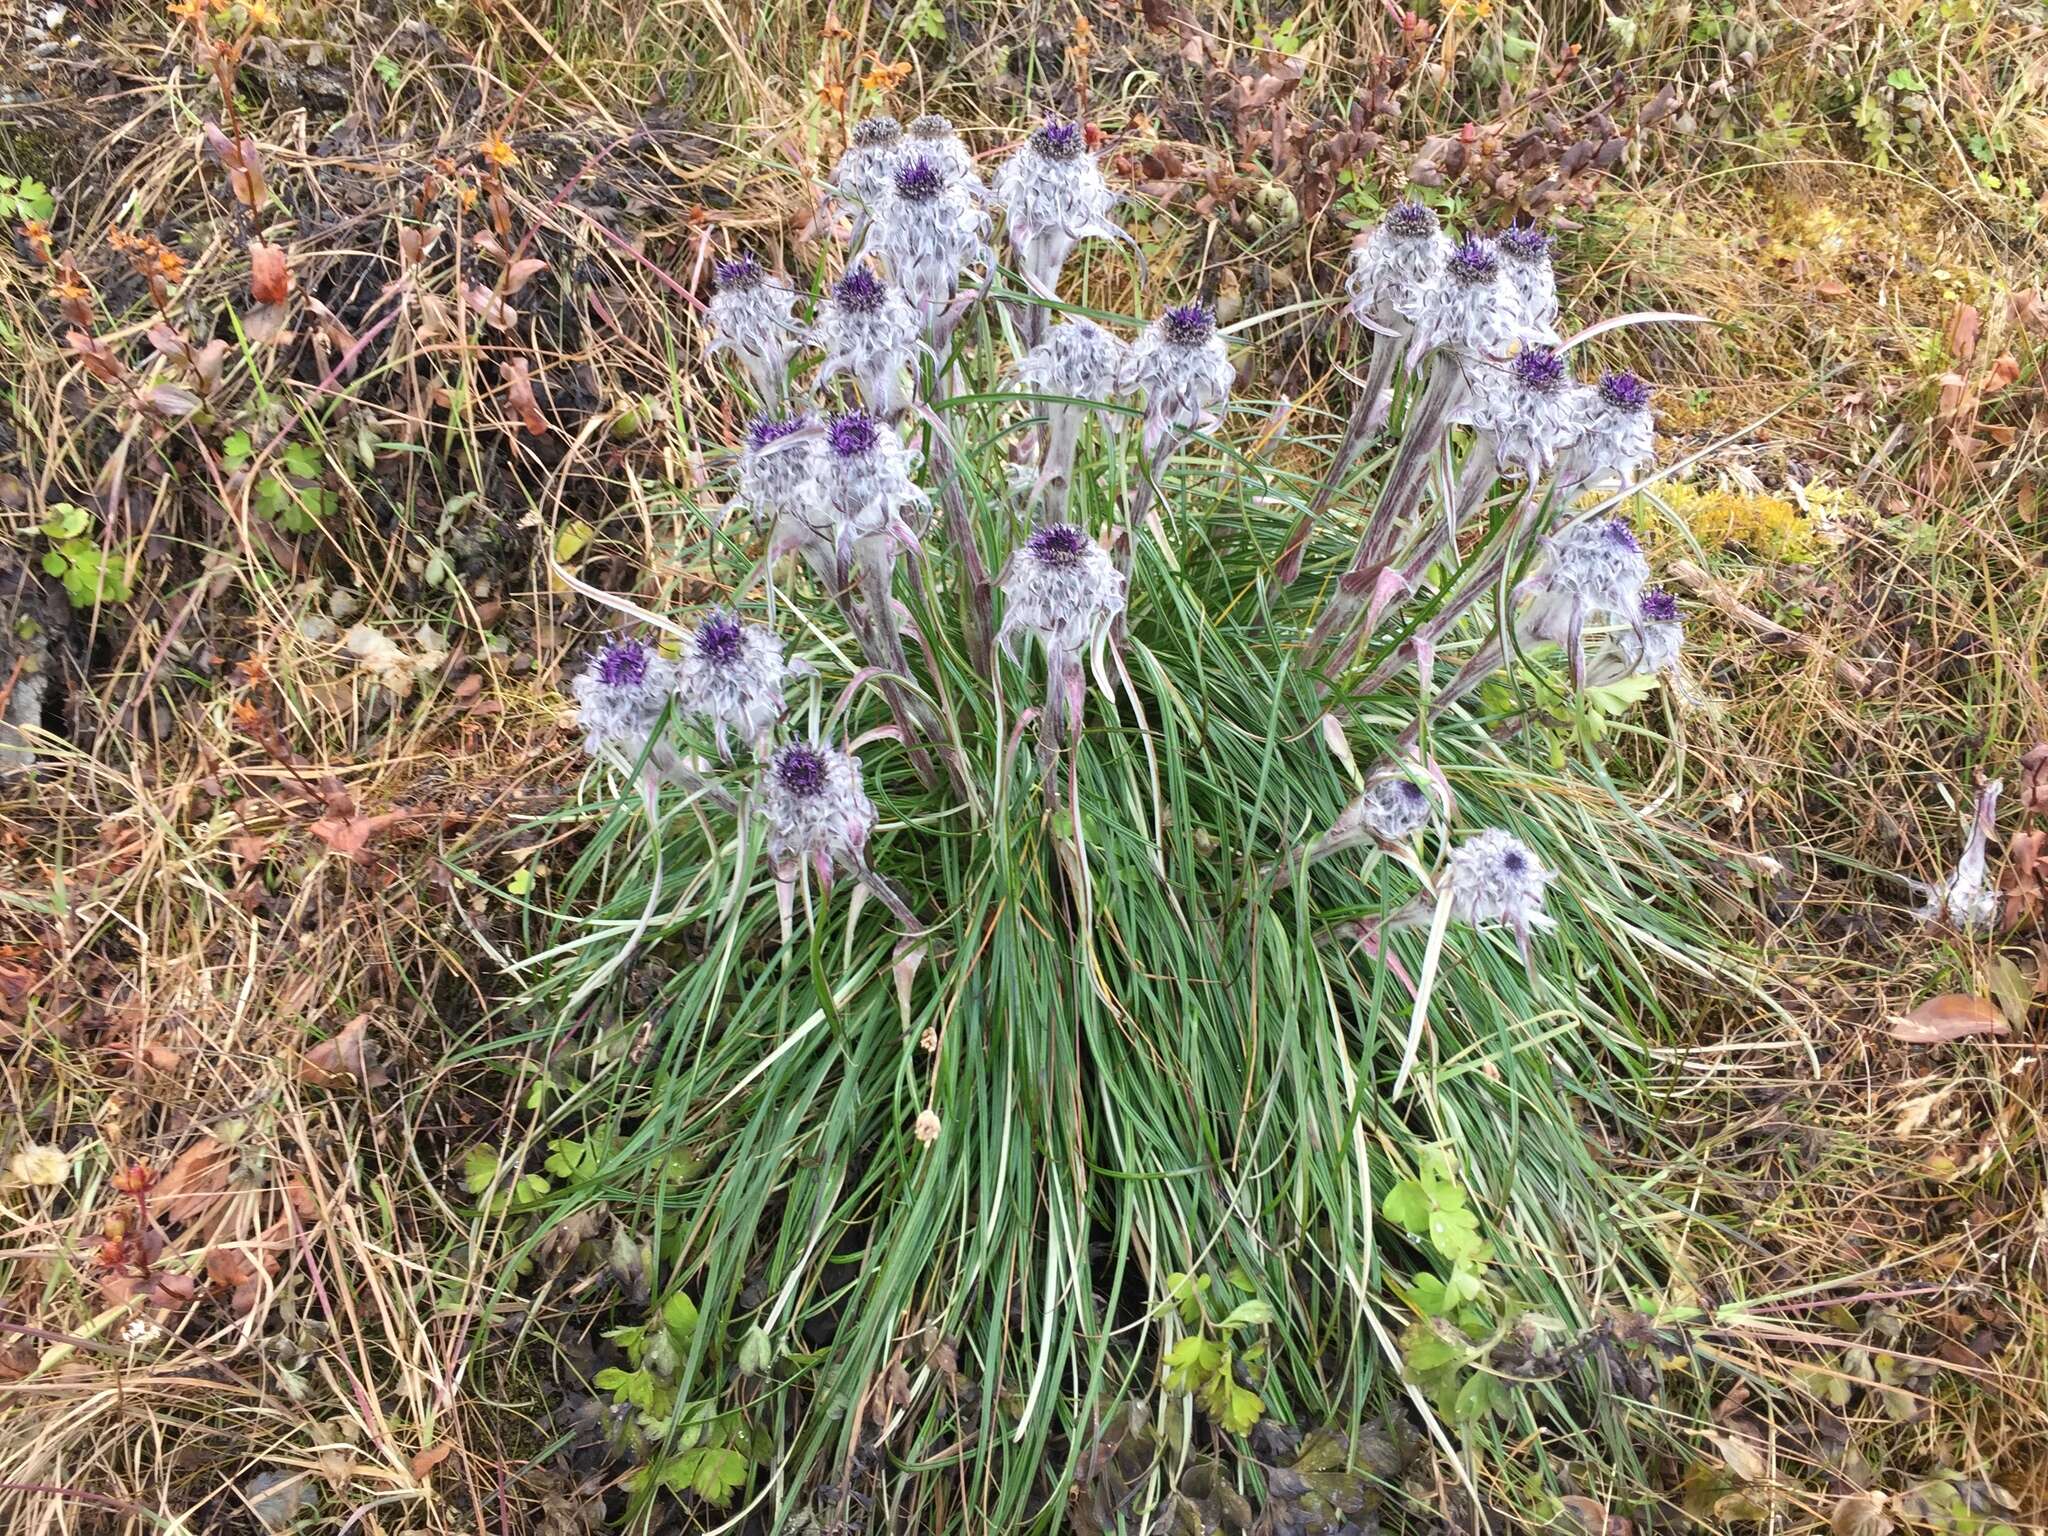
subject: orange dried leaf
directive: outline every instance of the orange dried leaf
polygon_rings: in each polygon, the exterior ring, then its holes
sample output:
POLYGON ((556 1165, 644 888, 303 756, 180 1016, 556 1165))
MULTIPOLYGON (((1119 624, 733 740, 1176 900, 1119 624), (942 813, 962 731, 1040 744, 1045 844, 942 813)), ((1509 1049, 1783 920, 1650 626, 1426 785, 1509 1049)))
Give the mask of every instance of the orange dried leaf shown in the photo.
POLYGON ((528 361, 524 358, 517 358, 501 366, 501 376, 507 387, 510 404, 527 432, 536 436, 545 436, 548 430, 547 420, 540 410, 534 390, 528 361))
POLYGON ((1994 1003, 1986 998, 1964 994, 1945 994, 1927 1000, 1906 1015, 1894 1017, 1886 1031, 1892 1038, 1909 1043, 1941 1043, 1978 1035, 2007 1033, 2008 1026, 1994 1003))
POLYGON ((257 240, 249 242, 251 265, 251 296, 258 305, 274 305, 282 302, 290 290, 292 279, 283 248, 257 240))

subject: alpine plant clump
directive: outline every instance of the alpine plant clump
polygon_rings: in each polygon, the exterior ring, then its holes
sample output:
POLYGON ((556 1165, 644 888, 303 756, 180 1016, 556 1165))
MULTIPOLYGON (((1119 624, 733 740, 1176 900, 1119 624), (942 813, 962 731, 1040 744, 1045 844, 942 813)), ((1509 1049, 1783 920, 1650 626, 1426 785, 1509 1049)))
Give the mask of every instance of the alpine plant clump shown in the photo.
MULTIPOLYGON (((1016 1333, 1015 1356, 974 1366, 1031 1433, 988 1457, 1069 1453, 1108 1419, 1103 1396, 1154 1373, 1114 1320, 1181 1316, 1163 1290, 1215 1251, 1216 1297, 1344 1297, 1348 1315, 1295 1318, 1270 1306, 1290 1399, 1323 1423, 1412 1401, 1390 1351, 1372 1394, 1319 1382, 1378 1270, 1367 1249, 1291 1292, 1280 1265, 1331 1261, 1240 1243, 1241 1210, 1281 1210, 1304 1188, 1363 1218, 1416 1166, 1423 1123, 1485 1140, 1513 1094, 1516 1138, 1549 1105, 1554 1169, 1586 1158, 1573 1074, 1591 1077, 1625 1031, 1593 978, 1649 975, 1635 958, 1680 867, 1634 813, 1610 815, 1631 758, 1570 784, 1613 715, 1702 701, 1686 670, 1686 625, 1630 523, 1614 515, 1656 471, 1655 394, 1621 355, 1605 355, 1626 316, 1576 337, 1560 334, 1557 253, 1546 230, 1448 229, 1432 206, 1404 198, 1355 244, 1340 295, 1343 335, 1363 338, 1355 396, 1315 426, 1313 398, 1292 407, 1254 394, 1267 344, 1297 346, 1302 316, 1231 315, 1164 293, 1118 247, 1116 165, 1086 124, 1053 116, 1013 141, 987 187, 946 119, 865 118, 826 177, 822 268, 776 279, 752 256, 721 263, 701 322, 746 376, 705 381, 720 505, 694 484, 665 488, 651 537, 673 540, 615 595, 558 573, 634 626, 578 659, 564 686, 603 801, 629 835, 594 844, 576 878, 605 885, 604 923, 548 953, 590 968, 568 997, 579 1026, 615 970, 661 1042, 662 1090, 635 1144, 719 1158, 716 1204, 683 1210, 704 1345, 678 1368, 725 1478, 845 1465, 854 1434, 889 1433, 889 1469, 936 1456, 961 1431, 930 1379, 966 1371, 967 1351, 1016 1333), (905 1317, 957 1366, 911 1366, 905 1397, 866 1426, 815 1406, 863 1401, 902 1353, 905 1317), (1101 312, 1135 266, 1144 320, 1101 312), (1031 1222, 1074 1216, 1056 1254, 1031 1222)), ((1988 813, 1927 914, 1972 925, 1995 899, 1983 872, 1988 813)), ((1248 1425, 1259 1382, 1222 1368, 1199 1401, 1248 1425)), ((990 1528, 1031 1527, 1035 1464, 988 1510, 990 1528)), ((1556 1177, 1573 1219, 1591 1219, 1572 1178, 1556 1177)))

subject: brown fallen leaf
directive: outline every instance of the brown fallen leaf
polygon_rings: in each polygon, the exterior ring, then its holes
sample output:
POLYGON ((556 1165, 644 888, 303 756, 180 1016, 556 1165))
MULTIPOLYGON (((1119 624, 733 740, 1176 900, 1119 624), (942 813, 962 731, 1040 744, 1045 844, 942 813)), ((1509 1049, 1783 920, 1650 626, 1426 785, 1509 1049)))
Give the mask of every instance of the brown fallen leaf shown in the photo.
POLYGON ((424 1478, 450 1456, 456 1450, 453 1442, 444 1440, 422 1450, 410 1459, 410 1469, 415 1478, 424 1478))
POLYGON ((302 1059, 299 1071, 300 1080, 314 1086, 333 1088, 352 1083, 367 1087, 380 1085, 388 1081, 388 1074, 381 1065, 380 1054, 367 1037, 368 1015, 358 1015, 332 1037, 312 1047, 302 1059))
POLYGON ((259 305, 277 305, 283 302, 293 283, 283 247, 252 239, 248 246, 251 263, 250 289, 252 298, 259 305))
POLYGON ((2008 1033, 2008 1027, 1997 1008, 1989 999, 1966 994, 1945 994, 1927 1000, 1906 1015, 1893 1017, 1886 1031, 1892 1038, 1909 1043, 1940 1043, 1977 1035, 2008 1033))
POLYGON ((331 850, 359 863, 366 861, 368 844, 386 828, 411 820, 415 813, 408 811, 394 811, 372 816, 345 815, 332 812, 310 825, 309 830, 327 844, 331 850))
POLYGON ((521 356, 501 365, 501 376, 507 387, 511 405, 527 432, 535 436, 545 436, 548 430, 548 424, 540 409, 535 393, 528 360, 521 356))

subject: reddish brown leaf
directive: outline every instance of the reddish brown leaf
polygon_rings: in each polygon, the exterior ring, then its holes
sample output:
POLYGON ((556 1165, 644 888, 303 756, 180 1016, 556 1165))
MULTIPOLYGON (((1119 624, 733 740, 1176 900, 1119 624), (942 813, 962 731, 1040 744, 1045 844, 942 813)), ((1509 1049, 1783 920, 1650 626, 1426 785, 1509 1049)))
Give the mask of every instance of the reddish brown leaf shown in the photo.
POLYGON ((67 334, 67 342, 88 372, 106 383, 117 383, 126 378, 128 371, 126 366, 107 344, 78 330, 73 330, 67 334))
POLYGON ((529 257, 512 262, 507 270, 504 282, 504 293, 517 294, 538 273, 546 268, 548 263, 541 259, 529 257))
POLYGON ((250 296, 259 305, 282 304, 292 285, 292 277, 283 247, 252 239, 248 246, 251 262, 250 296))
POLYGON ((408 811, 395 811, 367 817, 359 816, 350 811, 332 811, 311 825, 309 830, 327 844, 334 851, 360 863, 366 861, 368 844, 386 828, 411 820, 413 813, 408 811))
POLYGON ((388 1081, 388 1075, 380 1065, 378 1052, 367 1036, 367 1015, 358 1015, 332 1037, 309 1050, 302 1060, 299 1073, 301 1080, 311 1085, 332 1088, 354 1083, 363 1086, 376 1086, 388 1081))
POLYGON ((452 1441, 441 1441, 421 1451, 410 1459, 410 1469, 415 1478, 424 1478, 455 1452, 455 1447, 452 1441))
POLYGON ((501 365, 501 377, 507 386, 510 404, 527 432, 535 436, 545 436, 548 431, 548 423, 541 411, 534 391, 528 359, 521 357, 501 365))
POLYGON ((1909 1043, 1940 1043, 1977 1035, 2006 1033, 2009 1029, 1996 1006, 1989 999, 1965 994, 1945 994, 1927 1000, 1906 1015, 1894 1017, 1886 1031, 1892 1038, 1909 1043))
POLYGON ((206 1211, 227 1192, 226 1173, 233 1156, 228 1148, 212 1136, 203 1136, 184 1151, 158 1181, 151 1195, 155 1213, 163 1219, 183 1225, 206 1211))

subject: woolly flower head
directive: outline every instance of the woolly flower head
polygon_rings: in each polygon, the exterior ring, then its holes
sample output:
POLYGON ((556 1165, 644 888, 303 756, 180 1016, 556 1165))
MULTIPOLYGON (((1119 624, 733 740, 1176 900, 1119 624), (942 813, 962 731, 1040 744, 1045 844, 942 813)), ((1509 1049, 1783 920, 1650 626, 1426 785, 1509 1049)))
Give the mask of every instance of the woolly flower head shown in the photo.
POLYGON ((1398 845, 1406 842, 1428 824, 1436 808, 1430 792, 1404 772, 1385 772, 1370 781, 1354 807, 1357 820, 1382 844, 1398 845))
POLYGON ((1587 623, 1606 617, 1640 627, 1639 598, 1648 577, 1648 565, 1628 522, 1617 517, 1580 522, 1543 541, 1545 557, 1542 567, 1517 590, 1526 603, 1517 630, 1524 642, 1549 641, 1568 647, 1575 681, 1587 677, 1582 634, 1587 623))
POLYGON ((1119 392, 1145 394, 1146 448, 1152 452, 1177 434, 1214 425, 1218 419, 1217 407, 1226 402, 1234 376, 1224 340, 1216 329, 1213 312, 1203 304, 1189 304, 1171 308, 1145 329, 1128 351, 1119 381, 1119 392))
POLYGON ((816 422, 806 414, 786 416, 765 413, 751 421, 739 457, 739 498, 752 512, 757 522, 793 514, 814 502, 818 491, 810 449, 816 422))
POLYGON ((1504 922, 1512 928, 1526 956, 1530 931, 1555 925, 1543 909, 1545 889, 1555 876, 1520 839, 1501 829, 1487 829, 1470 837, 1450 853, 1443 891, 1454 919, 1472 927, 1487 922, 1504 922))
POLYGON ((765 398, 780 394, 782 379, 798 345, 799 328, 794 317, 794 295, 787 286, 774 282, 752 255, 746 253, 717 263, 714 269, 715 290, 706 309, 711 337, 706 352, 731 351, 765 398))
POLYGON ((1605 477, 1617 477, 1623 485, 1631 484, 1654 455, 1655 427, 1650 386, 1636 374, 1611 370, 1587 393, 1583 411, 1586 433, 1573 457, 1568 477, 1576 483, 1594 482, 1605 477))
POLYGON ((877 115, 862 119, 853 129, 848 146, 835 167, 831 180, 837 195, 872 212, 882 204, 892 190, 893 174, 903 154, 904 136, 901 124, 893 116, 877 115))
POLYGON ((904 375, 921 334, 917 316, 899 289, 886 283, 864 264, 851 267, 828 291, 817 331, 817 343, 825 354, 820 379, 843 373, 856 380, 869 407, 889 417, 908 404, 904 375))
POLYGON ((1586 679, 1589 686, 1604 686, 1631 677, 1667 674, 1681 703, 1698 703, 1697 692, 1683 674, 1682 659, 1686 635, 1676 598, 1662 588, 1645 588, 1639 596, 1631 625, 1612 636, 1606 647, 1588 663, 1586 679))
POLYGON ((1411 356, 1418 358, 1440 349, 1449 349, 1475 359, 1499 358, 1512 352, 1524 335, 1521 306, 1502 269, 1501 257, 1491 243, 1472 235, 1446 252, 1438 278, 1418 297, 1411 356))
POLYGON ((637 754, 657 724, 673 692, 676 680, 676 667, 647 644, 630 636, 610 640, 598 649, 571 682, 570 691, 576 702, 578 723, 585 733, 585 750, 596 756, 611 746, 637 754))
POLYGON ((1074 244, 1088 237, 1122 238, 1123 232, 1108 219, 1118 197, 1108 186, 1094 156, 1087 151, 1085 135, 1079 125, 1049 119, 996 171, 994 198, 1005 207, 1010 240, 1019 254, 1020 267, 1048 287, 1074 244))
POLYGON ((1502 465, 1539 479, 1585 435, 1585 412, 1580 391, 1573 387, 1566 361, 1559 351, 1543 345, 1524 346, 1504 369, 1480 365, 1468 371, 1474 385, 1471 421, 1495 434, 1495 452, 1502 465))
POLYGON ((926 114, 913 119, 907 129, 907 151, 911 156, 924 158, 946 181, 976 180, 973 158, 950 120, 940 114, 926 114))
POLYGON ((1551 590, 1569 593, 1617 617, 1633 613, 1648 575, 1648 566, 1634 532, 1625 519, 1612 517, 1579 523, 1545 542, 1549 560, 1543 579, 1551 590))
POLYGON ((809 862, 822 882, 829 884, 835 864, 861 865, 876 813, 862 786, 858 759, 826 743, 797 741, 778 748, 761 769, 754 799, 767 825, 769 853, 781 870, 809 862))
POLYGON ((929 505, 929 497, 911 478, 909 453, 896 430, 864 411, 854 410, 829 419, 825 431, 825 451, 820 455, 825 498, 833 525, 833 542, 843 560, 864 540, 890 538, 907 548, 916 545, 916 530, 910 519, 929 505))
POLYGON ((1118 378, 1129 346, 1093 321, 1077 317, 1062 320, 1049 327, 1044 339, 1017 363, 1016 375, 1027 387, 1045 394, 1106 403, 1116 395, 1118 378))
POLYGON ((1414 323, 1430 286, 1439 279, 1452 247, 1434 211, 1416 200, 1398 203, 1352 252, 1347 282, 1351 313, 1361 324, 1378 331, 1406 328, 1414 323))
POLYGON ((1014 659, 1019 635, 1036 635, 1051 654, 1074 656, 1102 634, 1125 606, 1125 580, 1106 552, 1079 527, 1065 523, 1053 523, 1036 529, 1012 557, 1000 581, 1008 605, 996 639, 1014 659))
POLYGON ((950 177, 929 155, 919 151, 898 168, 880 221, 879 244, 894 278, 914 304, 929 305, 949 300, 957 292, 963 270, 987 257, 988 216, 960 177, 950 177))
POLYGON ((1555 324, 1558 316, 1558 300, 1552 260, 1552 239, 1534 226, 1516 225, 1503 232, 1495 242, 1502 269, 1514 294, 1526 325, 1533 335, 1553 342, 1556 338, 1555 324))
POLYGON ((676 695, 680 711, 711 723, 721 756, 729 756, 729 733, 736 732, 749 743, 760 740, 782 715, 784 706, 783 683, 791 669, 785 664, 781 639, 767 626, 745 623, 729 612, 714 609, 701 620, 683 647, 677 668, 676 695))

